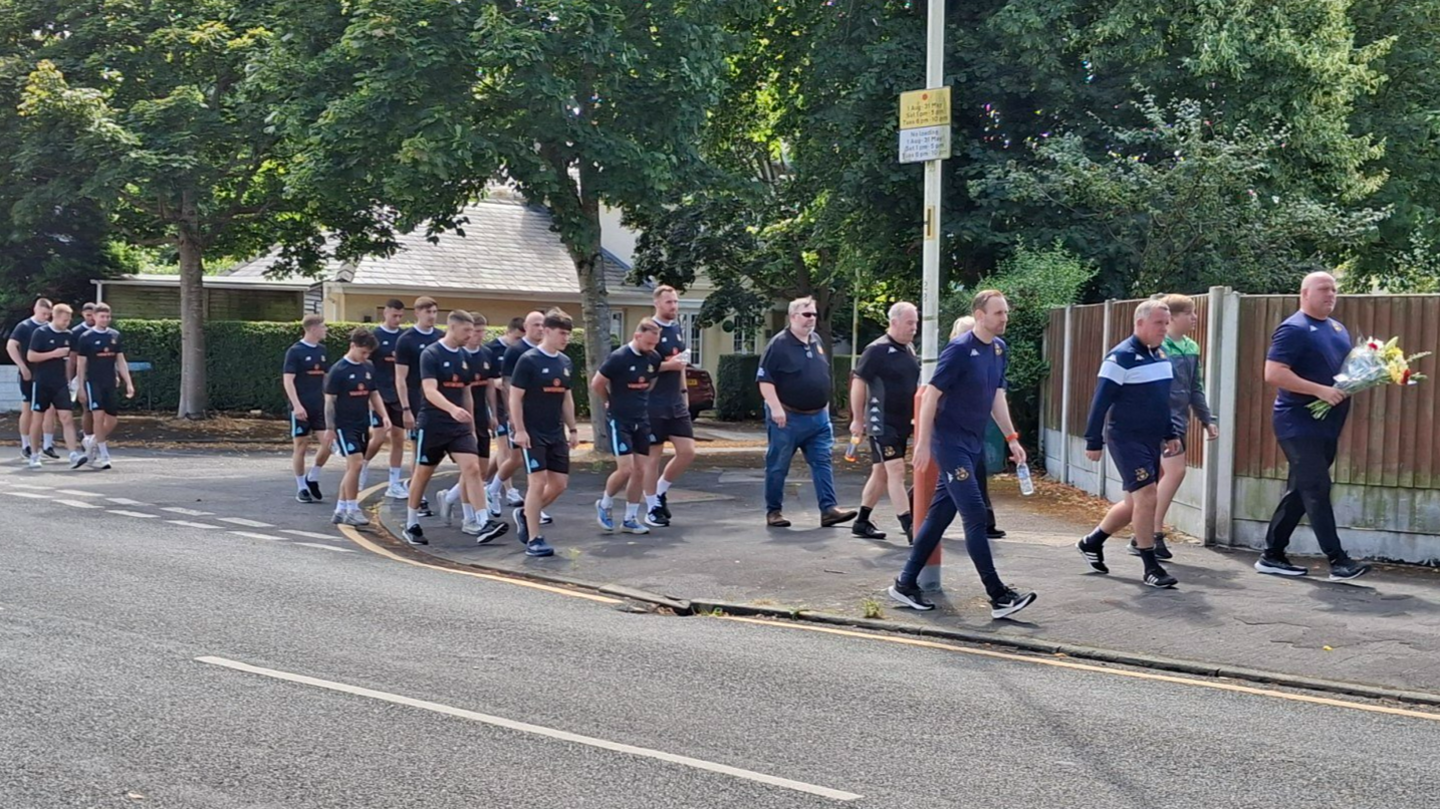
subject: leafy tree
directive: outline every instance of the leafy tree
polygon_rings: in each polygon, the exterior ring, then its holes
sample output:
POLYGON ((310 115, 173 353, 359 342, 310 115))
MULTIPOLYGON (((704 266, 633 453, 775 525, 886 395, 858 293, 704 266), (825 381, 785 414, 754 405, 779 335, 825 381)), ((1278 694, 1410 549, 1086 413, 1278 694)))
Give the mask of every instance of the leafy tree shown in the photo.
POLYGON ((106 0, 76 0, 62 4, 43 0, 13 0, 0 17, 0 39, 7 51, 6 74, 23 77, 19 105, 2 114, 19 115, 10 157, 15 168, 33 186, 22 205, 32 216, 58 200, 89 203, 109 214, 115 233, 134 245, 169 245, 178 253, 183 332, 181 417, 201 417, 207 406, 201 275, 207 254, 252 254, 276 241, 303 241, 316 233, 314 219, 285 193, 283 178, 289 153, 266 120, 286 92, 281 85, 259 82, 250 67, 274 35, 271 4, 216 0, 117 3, 106 0))
POLYGON ((1107 296, 1145 295, 1158 290, 1198 290, 1222 283, 1250 292, 1273 292, 1292 288, 1301 264, 1329 257, 1333 264, 1371 235, 1386 212, 1367 209, 1353 210, 1288 189, 1279 179, 1278 154, 1287 138, 1285 131, 1252 132, 1242 125, 1229 134, 1214 131, 1197 102, 1184 101, 1163 110, 1149 101, 1141 106, 1148 126, 1141 129, 1106 129, 1107 155, 1095 158, 1080 135, 1068 134, 1048 139, 1035 148, 1038 166, 1013 162, 992 168, 985 179, 971 184, 977 199, 993 197, 1053 208, 1070 222, 1069 230, 1090 229, 1089 242, 1110 244, 1109 274, 1100 292, 1107 296))
MULTIPOLYGON (((305 161, 294 182, 304 195, 322 199, 326 220, 341 241, 340 253, 393 249, 394 234, 430 222, 431 233, 464 227, 457 214, 492 178, 512 182, 528 199, 546 206, 572 259, 581 291, 587 355, 592 368, 610 351, 608 292, 601 268, 601 205, 634 210, 656 205, 680 185, 699 160, 694 144, 717 89, 728 40, 713 20, 719 4, 697 0, 537 0, 525 3, 436 3, 425 0, 376 0, 357 4, 319 3, 293 39, 277 49, 274 65, 298 67, 303 83, 330 86, 337 73, 348 77, 344 93, 300 93, 283 123, 306 136, 305 161)), ((593 414, 598 436, 604 434, 603 414, 593 414)))

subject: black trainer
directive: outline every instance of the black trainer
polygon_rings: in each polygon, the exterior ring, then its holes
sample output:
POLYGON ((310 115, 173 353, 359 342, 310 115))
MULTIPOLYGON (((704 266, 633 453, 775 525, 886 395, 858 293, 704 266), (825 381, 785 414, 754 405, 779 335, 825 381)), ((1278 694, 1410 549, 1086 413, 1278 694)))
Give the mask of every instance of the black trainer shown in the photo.
POLYGON ((315 503, 323 502, 323 495, 317 481, 309 480, 307 478, 307 487, 315 503))
POLYGON ((907 539, 907 544, 913 546, 914 541, 913 520, 913 515, 908 513, 897 516, 897 518, 907 539))
POLYGON ((1006 532, 993 526, 989 526, 986 530, 987 539, 994 540, 1002 539, 1007 536, 1006 532))
POLYGON ((428 540, 425 538, 423 530, 419 524, 415 524, 405 528, 402 532, 402 538, 409 544, 413 546, 428 545, 428 540))
POLYGON ((992 618, 997 619, 1007 618, 1028 606, 1036 600, 1037 596, 1034 592, 1018 593, 1008 586, 1001 597, 991 599, 992 611, 992 618))
POLYGON ((654 527, 669 527, 671 523, 665 513, 659 505, 648 511, 644 521, 646 525, 654 527))
POLYGON ((49 458, 59 460, 59 455, 53 446, 43 448, 42 454, 49 458))
POLYGON ((888 589, 888 595, 896 601, 914 610, 921 611, 933 610, 935 605, 924 598, 921 588, 916 585, 904 585, 897 579, 888 589))
POLYGON ((668 508, 668 503, 667 494, 658 494, 657 496, 659 503, 659 510, 667 522, 674 518, 668 508))
POLYGON ((878 530, 874 524, 868 521, 856 521, 852 526, 852 534, 858 537, 875 540, 881 540, 885 539, 887 535, 883 532, 878 530))
POLYGON ((1293 577, 1306 576, 1309 572, 1307 568, 1292 564, 1285 554, 1265 552, 1254 565, 1256 571, 1263 574, 1293 577))
POLYGON ((1178 580, 1169 574, 1160 566, 1157 564, 1155 566, 1145 570, 1144 575, 1144 583, 1150 586, 1160 588, 1171 588, 1178 584, 1178 580))
MULTIPOLYGON (((1162 538, 1155 537, 1153 549, 1157 559, 1169 560, 1173 558, 1173 554, 1168 548, 1162 538)), ((1132 538, 1127 546, 1127 550, 1130 555, 1138 557, 1142 555, 1135 539, 1132 538)))
POLYGON ((302 489, 297 491, 295 498, 298 502, 305 504, 312 504, 315 502, 310 492, 306 489, 302 489))
POLYGON ((26 461, 30 459, 32 452, 29 447, 21 447, 21 458, 26 461))
POLYGON ((1076 548, 1089 564, 1093 571, 1104 574, 1109 574, 1109 569, 1104 560, 1104 553, 1103 546, 1096 546, 1092 548, 1086 544, 1083 538, 1076 543, 1076 548))
POLYGON ((506 523, 492 518, 487 520, 481 528, 480 533, 476 535, 477 539, 477 544, 485 544, 502 535, 507 532, 509 527, 506 523))
POLYGON ((1331 563, 1329 581, 1340 582, 1354 580, 1372 571, 1371 565, 1361 564, 1349 559, 1331 563))
POLYGON ((434 513, 427 498, 423 497, 417 510, 417 515, 421 517, 433 517, 434 513))

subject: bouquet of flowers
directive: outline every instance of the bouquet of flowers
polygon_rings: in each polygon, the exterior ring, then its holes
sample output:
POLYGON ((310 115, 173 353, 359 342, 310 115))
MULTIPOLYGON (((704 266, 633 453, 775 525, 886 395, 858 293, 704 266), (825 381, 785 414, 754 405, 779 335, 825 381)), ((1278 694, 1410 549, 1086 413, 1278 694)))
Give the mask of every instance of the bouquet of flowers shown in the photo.
MULTIPOLYGON (((1398 337, 1382 343, 1378 338, 1371 337, 1358 345, 1347 356, 1340 373, 1335 378, 1335 387, 1349 395, 1365 390, 1390 384, 1409 386, 1417 384, 1426 377, 1414 371, 1410 366, 1416 360, 1429 355, 1430 351, 1408 356, 1398 347, 1398 337)), ((1324 419, 1334 407, 1322 400, 1318 399, 1307 406, 1315 419, 1324 419)))

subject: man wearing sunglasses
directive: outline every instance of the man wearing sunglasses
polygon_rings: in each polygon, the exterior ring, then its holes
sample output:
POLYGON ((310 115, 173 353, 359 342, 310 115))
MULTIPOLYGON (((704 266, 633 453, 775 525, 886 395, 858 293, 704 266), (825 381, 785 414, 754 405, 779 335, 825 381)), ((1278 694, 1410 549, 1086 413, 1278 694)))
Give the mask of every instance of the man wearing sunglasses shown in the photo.
POLYGON ((766 405, 768 441, 766 460, 765 491, 768 527, 784 528, 792 525, 781 512, 785 481, 796 449, 803 453, 810 468, 821 512, 821 525, 828 528, 852 520, 857 512, 838 509, 833 479, 832 453, 834 438, 828 407, 832 388, 829 358, 815 330, 818 309, 813 298, 805 297, 789 303, 789 327, 771 339, 761 359, 757 376, 760 391, 766 405))

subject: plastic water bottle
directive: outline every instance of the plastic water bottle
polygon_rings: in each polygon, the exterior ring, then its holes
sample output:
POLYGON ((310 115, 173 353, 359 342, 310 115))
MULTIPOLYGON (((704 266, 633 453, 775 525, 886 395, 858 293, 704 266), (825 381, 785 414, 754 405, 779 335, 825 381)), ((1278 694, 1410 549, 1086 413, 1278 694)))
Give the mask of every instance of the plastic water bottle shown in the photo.
POLYGON ((854 463, 858 461, 858 451, 860 443, 860 438, 856 436, 851 436, 848 448, 844 457, 847 462, 854 463))
POLYGON ((1035 486, 1027 463, 1022 463, 1017 466, 1016 473, 1022 495, 1027 496, 1032 496, 1035 492, 1035 486))

